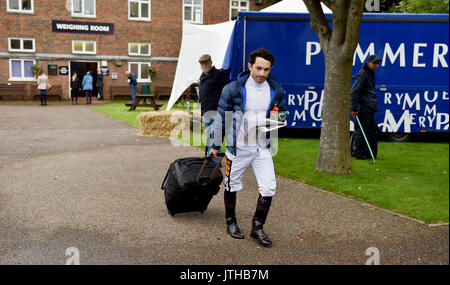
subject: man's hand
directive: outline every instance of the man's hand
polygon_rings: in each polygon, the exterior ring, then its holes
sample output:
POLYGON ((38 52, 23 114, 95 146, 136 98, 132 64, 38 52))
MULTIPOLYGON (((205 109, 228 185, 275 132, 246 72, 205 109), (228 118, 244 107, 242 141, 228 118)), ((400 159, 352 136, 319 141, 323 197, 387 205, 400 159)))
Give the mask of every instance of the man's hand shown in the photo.
POLYGON ((212 149, 211 150, 209 153, 209 155, 213 157, 213 158, 217 158, 218 150, 212 149))
POLYGON ((355 119, 355 118, 358 114, 358 112, 352 111, 352 113, 351 113, 353 118, 355 119))

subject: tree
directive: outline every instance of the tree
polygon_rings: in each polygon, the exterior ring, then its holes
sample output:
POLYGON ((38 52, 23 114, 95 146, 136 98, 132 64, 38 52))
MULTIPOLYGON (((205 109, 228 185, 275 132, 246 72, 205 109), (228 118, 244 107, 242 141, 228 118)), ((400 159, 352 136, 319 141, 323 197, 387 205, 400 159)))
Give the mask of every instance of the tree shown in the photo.
POLYGON ((449 13, 449 0, 401 0, 398 4, 390 8, 388 12, 403 13, 449 13))
POLYGON ((322 120, 319 151, 315 166, 316 171, 342 174, 353 173, 353 168, 349 144, 350 130, 350 99, 351 75, 354 53, 358 43, 360 26, 365 0, 303 0, 311 16, 311 27, 319 37, 325 60, 325 75, 322 120), (321 1, 333 12, 332 27, 328 23, 321 6, 321 1))

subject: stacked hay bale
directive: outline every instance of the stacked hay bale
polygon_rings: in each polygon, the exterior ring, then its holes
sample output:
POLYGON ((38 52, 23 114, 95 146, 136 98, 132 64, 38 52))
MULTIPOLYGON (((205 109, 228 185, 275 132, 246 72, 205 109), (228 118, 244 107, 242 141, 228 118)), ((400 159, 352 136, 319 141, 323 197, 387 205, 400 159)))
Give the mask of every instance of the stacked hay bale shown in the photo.
POLYGON ((138 118, 141 128, 141 135, 148 136, 168 137, 175 128, 180 129, 185 129, 190 130, 192 125, 192 118, 188 112, 180 111, 150 111, 139 114, 138 118))

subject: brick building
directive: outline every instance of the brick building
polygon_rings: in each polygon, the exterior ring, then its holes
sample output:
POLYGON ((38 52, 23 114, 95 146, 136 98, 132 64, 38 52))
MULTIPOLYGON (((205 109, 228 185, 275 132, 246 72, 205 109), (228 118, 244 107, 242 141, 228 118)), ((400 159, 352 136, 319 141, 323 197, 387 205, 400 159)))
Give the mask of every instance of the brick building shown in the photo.
POLYGON ((172 86, 182 35, 182 22, 187 21, 200 24, 212 24, 227 21, 234 17, 239 10, 250 11, 263 9, 263 0, 6 0, 0 2, 0 90, 15 85, 24 85, 24 94, 4 96, 0 92, 0 100, 19 99, 31 100, 36 88, 36 80, 30 68, 37 63, 48 75, 52 85, 61 87, 63 99, 68 99, 70 95, 70 75, 77 71, 84 75, 87 70, 92 70, 95 76, 97 68, 102 68, 104 74, 104 98, 110 99, 110 86, 127 86, 126 70, 133 70, 138 76, 138 82, 143 83, 149 82, 147 67, 151 65, 157 67, 159 71, 156 77, 152 79, 154 86, 172 86))

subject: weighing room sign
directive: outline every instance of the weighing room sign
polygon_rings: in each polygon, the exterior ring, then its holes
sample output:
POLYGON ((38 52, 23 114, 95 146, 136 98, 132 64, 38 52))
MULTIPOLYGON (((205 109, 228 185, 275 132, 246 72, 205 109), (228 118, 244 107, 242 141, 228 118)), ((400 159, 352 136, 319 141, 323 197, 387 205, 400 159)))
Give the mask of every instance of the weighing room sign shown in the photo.
POLYGON ((86 22, 72 21, 52 20, 52 32, 67 33, 93 34, 110 35, 114 34, 114 23, 108 23, 86 22))

